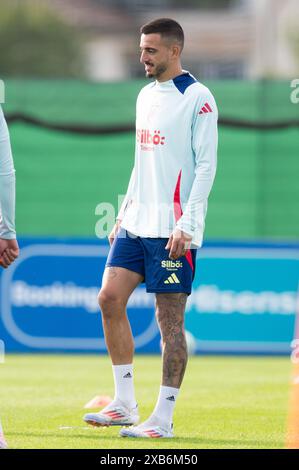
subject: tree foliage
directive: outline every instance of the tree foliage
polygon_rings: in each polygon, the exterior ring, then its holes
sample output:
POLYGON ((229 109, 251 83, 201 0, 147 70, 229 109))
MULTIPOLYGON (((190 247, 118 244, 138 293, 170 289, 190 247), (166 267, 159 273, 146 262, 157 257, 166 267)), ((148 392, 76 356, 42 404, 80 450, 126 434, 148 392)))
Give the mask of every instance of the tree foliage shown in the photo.
POLYGON ((26 1, 17 2, 10 0, 1 0, 0 13, 0 77, 43 77, 47 78, 64 77, 80 77, 84 76, 82 44, 80 33, 69 25, 53 10, 44 4, 38 2, 26 1))

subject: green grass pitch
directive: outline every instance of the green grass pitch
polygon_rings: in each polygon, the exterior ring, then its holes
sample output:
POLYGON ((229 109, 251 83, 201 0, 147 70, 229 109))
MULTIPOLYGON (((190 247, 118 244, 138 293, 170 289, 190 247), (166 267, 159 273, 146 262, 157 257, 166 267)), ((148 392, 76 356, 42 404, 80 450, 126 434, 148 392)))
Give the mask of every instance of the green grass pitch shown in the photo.
MULTIPOLYGON (((7 355, 5 363, 0 365, 0 413, 6 437, 10 448, 107 449, 126 449, 143 448, 147 449, 258 448, 284 448, 291 372, 291 361, 286 357, 226 357, 194 356, 190 358, 184 381, 175 410, 174 427, 175 439, 135 439, 118 437, 119 427, 101 428, 87 427, 82 420, 84 404, 96 395, 113 395, 113 382, 110 363, 108 356, 82 355, 7 355)), ((159 388, 161 364, 160 356, 137 356, 135 360, 135 379, 136 393, 142 419, 146 419, 154 407, 159 388)))

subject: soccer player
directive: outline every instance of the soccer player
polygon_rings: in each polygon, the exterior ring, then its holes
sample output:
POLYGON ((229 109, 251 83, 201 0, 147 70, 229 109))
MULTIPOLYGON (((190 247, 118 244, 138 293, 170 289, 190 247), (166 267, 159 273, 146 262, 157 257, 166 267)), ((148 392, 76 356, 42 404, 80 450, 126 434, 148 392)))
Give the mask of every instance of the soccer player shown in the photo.
POLYGON ((141 53, 140 62, 144 64, 146 77, 155 79, 140 91, 137 101, 135 161, 127 192, 109 239, 111 246, 107 261, 99 298, 106 343, 112 362, 115 387, 114 400, 100 412, 87 414, 84 418, 86 422, 96 426, 120 425, 132 427, 122 427, 120 436, 148 438, 173 437, 173 413, 187 363, 187 350, 184 329, 184 316, 187 297, 190 293, 195 271, 196 250, 202 243, 208 197, 215 177, 217 150, 217 108, 211 92, 187 71, 182 69, 180 58, 184 43, 184 32, 175 20, 162 18, 142 26, 140 46, 141 53), (138 425, 139 419, 133 384, 133 356, 134 344, 126 312, 126 305, 131 294, 141 282, 145 282, 147 292, 155 293, 156 305, 156 316, 161 333, 163 349, 162 355, 163 369, 159 396, 153 413, 146 421, 138 425))
MULTIPOLYGON (((1 107, 0 108, 0 266, 7 268, 17 257, 19 253, 19 247, 16 239, 15 222, 15 173, 11 149, 8 129, 1 107)), ((0 421, 0 449, 8 448, 5 440, 2 427, 0 421)))

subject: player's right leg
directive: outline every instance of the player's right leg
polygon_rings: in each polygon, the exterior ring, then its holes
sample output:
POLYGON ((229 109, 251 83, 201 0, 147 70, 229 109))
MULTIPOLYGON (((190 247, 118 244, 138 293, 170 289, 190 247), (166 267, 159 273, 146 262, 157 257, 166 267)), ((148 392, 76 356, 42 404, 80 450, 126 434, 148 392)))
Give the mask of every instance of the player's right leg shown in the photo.
POLYGON ((103 285, 99 295, 99 303, 102 314, 102 319, 106 343, 111 358, 115 385, 115 394, 113 402, 107 406, 99 413, 89 413, 83 417, 88 424, 95 426, 103 426, 118 425, 122 426, 136 424, 139 419, 137 406, 135 397, 133 379, 133 362, 134 344, 131 330, 126 311, 127 302, 130 295, 142 279, 141 275, 121 267, 106 267, 103 279, 103 285))
POLYGON ((102 319, 106 345, 111 358, 115 387, 114 401, 98 413, 89 413, 83 419, 90 424, 97 426, 126 425, 137 423, 139 419, 133 384, 133 365, 134 343, 130 325, 126 312, 126 305, 131 294, 143 279, 143 252, 136 239, 132 239, 125 237, 116 237, 109 254, 101 288, 98 299, 102 315, 102 319))
POLYGON ((144 278, 139 274, 122 267, 106 267, 103 278, 103 284, 98 296, 99 304, 101 310, 103 326, 107 348, 113 364, 116 365, 128 364, 132 363, 134 351, 134 344, 131 329, 126 312, 126 305, 131 294, 141 281, 144 278))

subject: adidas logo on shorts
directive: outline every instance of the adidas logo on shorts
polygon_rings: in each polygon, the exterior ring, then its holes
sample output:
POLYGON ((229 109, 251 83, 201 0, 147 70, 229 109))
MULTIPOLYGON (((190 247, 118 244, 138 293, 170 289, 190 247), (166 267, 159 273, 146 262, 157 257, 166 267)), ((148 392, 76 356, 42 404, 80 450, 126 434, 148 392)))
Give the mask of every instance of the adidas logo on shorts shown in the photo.
POLYGON ((174 272, 173 274, 172 272, 171 276, 167 277, 169 278, 164 281, 164 284, 172 284, 176 283, 176 284, 180 283, 180 281, 174 272))

